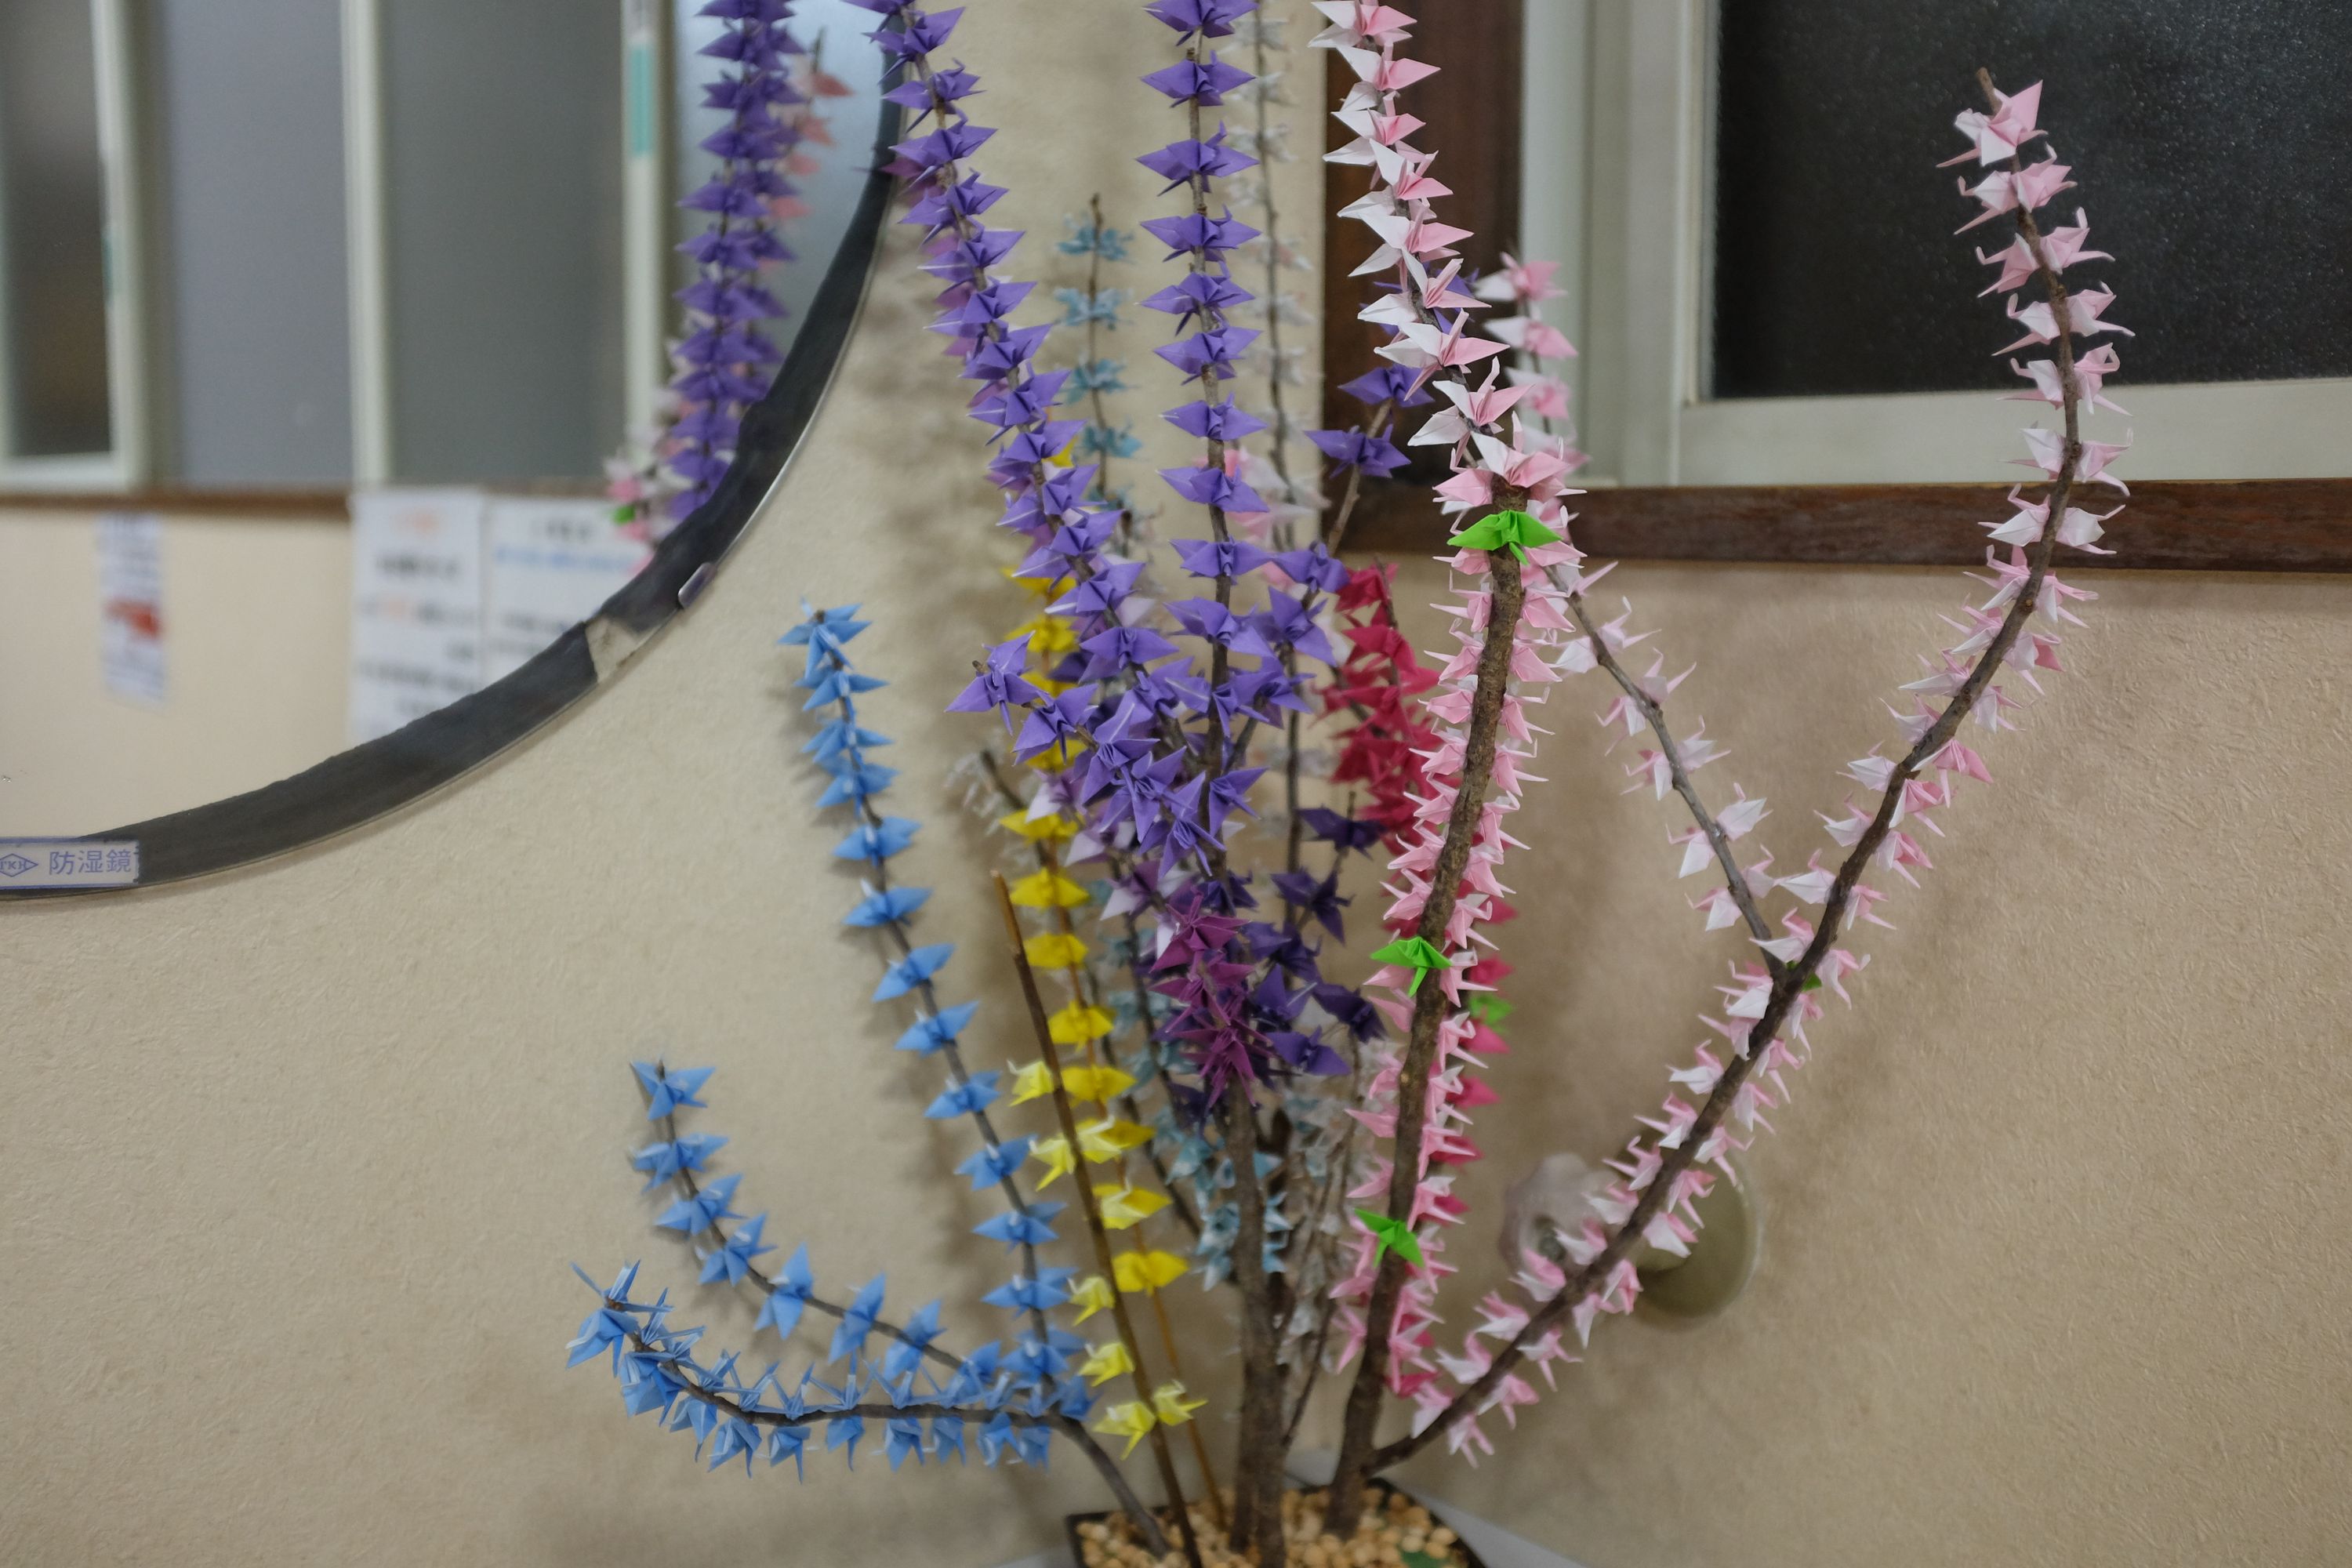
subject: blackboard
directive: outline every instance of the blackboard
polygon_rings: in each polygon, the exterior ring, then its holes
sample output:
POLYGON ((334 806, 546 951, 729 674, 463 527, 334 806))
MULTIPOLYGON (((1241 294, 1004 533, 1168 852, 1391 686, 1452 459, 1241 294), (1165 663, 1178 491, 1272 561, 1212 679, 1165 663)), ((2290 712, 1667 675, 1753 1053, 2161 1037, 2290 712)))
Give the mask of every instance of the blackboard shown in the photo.
POLYGON ((1848 0, 1719 0, 1712 175, 1707 389, 1717 398, 1970 389, 2020 384, 1992 351, 2013 337, 1973 251, 2008 243, 2000 219, 1955 238, 1977 206, 1955 193, 1955 172, 1933 165, 1964 149, 1951 117, 1982 102, 1972 76, 1983 65, 2006 91, 2045 80, 2041 121, 2079 184, 2044 211, 2069 224, 2078 204, 2090 215, 2092 246, 2117 258, 2077 269, 2119 293, 2110 315, 2138 335, 2119 340, 2125 384, 2352 376, 2352 0, 1912 0, 1862 5, 1848 0))

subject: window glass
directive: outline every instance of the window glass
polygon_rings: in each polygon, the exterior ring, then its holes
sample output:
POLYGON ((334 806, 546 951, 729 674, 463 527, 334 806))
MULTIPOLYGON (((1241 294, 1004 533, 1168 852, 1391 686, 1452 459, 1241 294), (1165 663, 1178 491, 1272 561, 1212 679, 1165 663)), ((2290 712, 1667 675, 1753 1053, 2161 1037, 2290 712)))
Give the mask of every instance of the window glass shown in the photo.
POLYGON ((562 0, 390 0, 382 6, 394 477, 420 482, 594 477, 623 432, 623 66, 619 8, 562 0))
POLYGON ((160 260, 155 284, 163 316, 162 347, 174 433, 172 469, 184 483, 231 485, 340 482, 351 476, 352 441, 341 27, 336 7, 307 0, 149 0, 146 58, 160 260), (256 91, 267 91, 268 112, 255 112, 256 91))
POLYGON ((2006 91, 2046 79, 2043 121, 2084 183, 2045 210, 2071 223, 2077 201, 2089 212, 2091 246, 2120 258, 2084 273, 2117 289, 2114 319, 2141 333, 2120 347, 2133 382, 2188 383, 2348 376, 2352 370, 2352 6, 2338 0, 1934 0, 1862 7, 1847 0, 1719 0, 1713 166, 1710 363, 1703 383, 1716 398, 1972 389, 2015 384, 2004 363, 1987 353, 1998 331, 1969 242, 1997 250, 2010 239, 1998 220, 1955 240, 1950 232, 1975 209, 1954 194, 1954 173, 1932 165, 1962 146, 1949 124, 1958 110, 1981 104, 1972 74, 1984 65, 2006 91))
POLYGON ((99 134, 94 46, 89 0, 0 0, 0 375, 5 375, 6 429, 0 432, 0 456, 25 458, 102 454, 112 448, 107 353, 104 171, 99 134))

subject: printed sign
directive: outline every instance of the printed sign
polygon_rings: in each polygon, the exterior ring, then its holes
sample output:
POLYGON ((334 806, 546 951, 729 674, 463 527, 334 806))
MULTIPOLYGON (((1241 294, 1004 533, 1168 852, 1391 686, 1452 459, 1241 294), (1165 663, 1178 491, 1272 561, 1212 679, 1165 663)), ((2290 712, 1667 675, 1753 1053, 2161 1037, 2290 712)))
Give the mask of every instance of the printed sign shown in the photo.
POLYGON ((105 841, 59 838, 0 838, 0 890, 30 888, 104 888, 134 886, 140 878, 139 843, 134 840, 105 841))
POLYGON ((348 733, 355 743, 375 739, 475 691, 482 682, 483 562, 485 497, 475 489, 382 489, 352 495, 352 602, 348 733))
POLYGON ((646 563, 649 548, 621 534, 612 521, 612 503, 594 500, 499 497, 488 501, 487 530, 488 557, 482 679, 486 685, 518 668, 572 627, 588 619, 646 563))
POLYGON ((152 514, 107 513, 98 519, 96 536, 101 672, 106 689, 112 694, 143 703, 161 705, 166 695, 163 599, 162 534, 160 520, 152 514))

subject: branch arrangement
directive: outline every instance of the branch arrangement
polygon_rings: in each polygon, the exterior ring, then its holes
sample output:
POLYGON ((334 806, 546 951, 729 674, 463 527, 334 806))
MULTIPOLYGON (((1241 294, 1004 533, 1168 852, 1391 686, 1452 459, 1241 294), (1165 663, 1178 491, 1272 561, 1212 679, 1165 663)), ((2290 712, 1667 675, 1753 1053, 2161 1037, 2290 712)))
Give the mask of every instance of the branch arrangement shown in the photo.
POLYGON ((663 1296, 638 1300, 634 1265, 599 1296, 572 1354, 610 1361, 629 1406, 693 1433, 712 1462, 801 1459, 811 1431, 848 1458, 876 1419, 891 1465, 968 1455, 1042 1464, 1058 1436, 1100 1472, 1125 1520, 1090 1536, 1108 1558, 1279 1565, 1304 1552, 1416 1563, 1448 1544, 1372 1478, 1435 1442, 1473 1459, 1493 1450, 1486 1415, 1513 1424, 1607 1316, 1633 1309, 1641 1248, 1689 1251, 1702 1198, 1788 1094, 1827 990, 1843 997, 1868 959, 1842 944, 1884 898, 1879 871, 1914 881, 1963 783, 1990 776, 1961 728, 2009 729, 2020 706, 2004 676, 2038 687, 2084 593, 2053 572, 2057 547, 2095 550, 2106 516, 2074 503, 2122 450, 2080 432, 2116 363, 2105 289, 2068 289, 2067 269, 2092 259, 2085 223, 2047 227, 2036 214, 2070 184, 2037 125, 2038 87, 1958 116, 1982 179, 1963 190, 2015 237, 1987 257, 2031 358, 2011 363, 2063 428, 2026 433, 2042 488, 1991 529, 1983 590, 1894 712, 1901 742, 1848 764, 1864 796, 1821 817, 1835 854, 1783 873, 1752 838, 1769 808, 1735 784, 1724 802, 1696 782, 1725 752, 1672 703, 1687 674, 1591 598, 1604 573, 1569 541, 1575 448, 1543 262, 1469 278, 1408 97, 1431 68, 1404 54, 1416 22, 1376 0, 1319 0, 1320 37, 1353 76, 1334 160, 1368 170, 1369 191, 1341 211, 1372 231, 1364 320, 1384 329, 1383 368, 1349 384, 1369 413, 1353 429, 1300 432, 1328 465, 1318 474, 1288 440, 1286 363, 1276 336, 1284 256, 1270 186, 1252 185, 1260 227, 1234 216, 1228 188, 1281 144, 1265 66, 1281 36, 1251 0, 1150 0, 1171 47, 1141 80, 1180 120, 1176 139, 1141 155, 1167 209, 1140 218, 1169 280, 1138 302, 1172 323, 1157 353, 1181 391, 1163 417, 1196 445, 1192 461, 1160 470, 1166 513, 1197 524, 1159 561, 1111 465, 1136 458, 1125 365, 1102 352, 1127 294, 1103 279, 1131 250, 1094 197, 1060 249, 1086 264, 1084 285, 1056 289, 1062 331, 1085 334, 1070 369, 1040 369, 1055 323, 1019 324, 1033 287, 1004 275, 1021 236, 985 221, 1003 195, 973 164, 992 132, 964 111, 980 83, 942 54, 963 13, 866 0, 911 125, 894 154, 950 351, 982 426, 1024 615, 946 707, 1003 722, 970 775, 1008 847, 995 881, 1031 1052, 1002 1073, 966 1065, 976 1005, 941 998, 951 946, 915 939, 926 893, 889 876, 918 830, 874 804, 892 782, 856 701, 879 682, 847 659, 856 610, 814 611, 783 639, 803 650, 824 803, 856 818, 838 852, 864 879, 847 921, 884 944, 877 1003, 913 1008, 899 1046, 943 1073, 928 1117, 971 1129, 962 1173, 1005 1205, 977 1229, 1018 1259, 984 1301, 1012 1315, 1003 1341, 949 1350, 938 1302, 893 1319, 879 1278, 845 1296, 821 1294, 804 1248, 771 1273, 765 1216, 733 1211, 738 1176, 708 1174, 722 1139, 678 1130, 709 1073, 636 1065, 658 1139, 636 1156, 709 1283, 761 1293, 760 1332, 829 1322, 824 1357, 792 1382, 703 1352, 663 1296), (1694 910, 1755 950, 1732 964, 1719 1016, 1578 1222, 1533 1252, 1454 1346, 1442 1341, 1446 1234, 1468 1216, 1454 1188, 1502 1040, 1506 880, 1551 688, 1598 670, 1613 691, 1598 721, 1631 746, 1631 787, 1677 799, 1679 873, 1719 878, 1694 910), (1335 560, 1363 479, 1403 465, 1399 439, 1448 454, 1432 515, 1448 519, 1447 646, 1423 658, 1399 624, 1391 568, 1335 560), (1338 1474, 1320 1499, 1285 1495, 1284 1465, 1321 1374, 1345 1373, 1338 1474), (1211 1412, 1188 1382, 1174 1319, 1192 1309, 1229 1324, 1240 1385, 1233 1409, 1211 1412), (1349 913, 1349 856, 1379 855, 1388 874, 1376 919, 1349 913), (1378 928, 1361 986, 1326 974, 1352 928, 1378 928), (1148 1508, 1122 1468, 1142 1450, 1163 1506, 1148 1508), (1255 300, 1233 264, 1255 244, 1267 298, 1255 300), (1252 366, 1266 377, 1263 418, 1234 395, 1252 366), (1328 770, 1307 762, 1310 724, 1329 726, 1328 770))

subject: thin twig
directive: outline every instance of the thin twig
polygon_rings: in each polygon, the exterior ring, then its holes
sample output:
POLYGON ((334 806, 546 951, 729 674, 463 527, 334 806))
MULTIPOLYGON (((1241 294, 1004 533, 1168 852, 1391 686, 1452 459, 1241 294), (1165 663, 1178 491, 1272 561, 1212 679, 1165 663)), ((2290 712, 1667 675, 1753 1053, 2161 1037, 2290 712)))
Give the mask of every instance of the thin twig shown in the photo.
MULTIPOLYGON (((1205 1499, 1213 1522, 1222 1529, 1226 1527, 1223 1507, 1199 1422, 1187 1422, 1185 1431, 1207 1490, 1205 1499)), ((1157 1290, 1150 1293, 1171 1376, 1181 1383, 1186 1377, 1175 1335, 1157 1290)), ((1100 1006, 1099 994, 1081 960, 1075 960, 1064 972, 1074 998, 1083 1005, 1100 1006)), ((1034 841, 1042 868, 1050 879, 1061 876, 1060 862, 1045 838, 1034 841)), ((1181 1196, 1171 1190, 1166 1171, 1156 1152, 1147 1147, 1147 1158, 1172 1206, 1181 1204, 1181 1196)), ((1069 910, 1056 901, 1053 910, 1058 933, 1072 943, 1078 941, 1069 910)), ((1141 1114, 1131 1093, 1118 1097, 1130 1121, 1141 1123, 1141 1114)), ((1119 1183, 1124 1188, 1130 1181, 1126 1155, 1122 1151, 1113 1164, 1119 1183)), ((1101 1066, 1092 1038, 1083 1047, 1088 1067, 1101 1066)), ((1149 1247, 1148 1220, 1139 1221, 1135 1232, 1139 1244, 1149 1247)))
MULTIPOLYGON (((956 1039, 950 1037, 940 1040, 939 1053, 947 1066, 951 1089, 961 1089, 971 1081, 956 1039)), ((997 1184, 1010 1205, 1024 1221, 1035 1218, 1013 1171, 1005 1170, 997 1184)), ((938 1018, 942 1011, 932 979, 927 975, 916 983, 915 991, 923 1018, 938 1018)), ((976 1107, 968 1112, 992 1154, 1001 1154, 1003 1143, 984 1107, 976 1107)), ((869 834, 880 835, 885 825, 869 795, 861 793, 855 798, 855 808, 869 834)), ((901 919, 891 919, 882 925, 902 962, 912 957, 913 946, 901 919)), ((866 862, 867 879, 877 892, 887 892, 890 886, 887 858, 877 858, 866 862)), ((1039 1270, 1034 1245, 1024 1237, 1018 1244, 1026 1275, 1035 1279, 1039 1270)), ((1049 1326, 1042 1310, 1033 1308, 1031 1314, 1037 1339, 1042 1343, 1050 1340, 1049 1326)), ((850 666, 838 650, 832 650, 825 657, 836 673, 846 671, 850 666)), ((855 718, 849 701, 843 698, 835 707, 845 721, 855 718)))
MULTIPOLYGON (((1708 842, 1724 874, 1728 891, 1752 935, 1759 942, 1769 940, 1770 932, 1746 877, 1738 866, 1728 833, 1699 796, 1684 763, 1681 747, 1670 732, 1661 703, 1651 696, 1616 658, 1571 576, 1565 583, 1556 566, 1547 573, 1555 587, 1564 592, 1571 615, 1597 659, 1647 722, 1668 765, 1672 785, 1708 842)), ((1777 977, 1782 963, 1767 951, 1764 954, 1769 972, 1777 977)))
MULTIPOLYGON (((1099 339, 1101 323, 1097 312, 1101 291, 1102 262, 1102 205, 1099 192, 1089 196, 1088 209, 1094 241, 1088 261, 1086 335, 1087 375, 1091 422, 1107 435, 1110 430, 1107 398, 1095 372, 1101 360, 1099 339)), ((1111 453, 1107 445, 1098 454, 1089 494, 1097 500, 1108 503, 1111 453)), ((1123 546, 1131 545, 1132 517, 1122 505, 1118 526, 1123 546)))
MULTIPOLYGON (((1285 1425, 1283 1440, 1286 1449, 1293 1443, 1319 1377, 1336 1305, 1326 1294, 1320 1302, 1316 1325, 1291 1412, 1285 1425)), ((1314 1247, 1322 1236, 1321 1225, 1333 1202, 1346 1187, 1355 1136, 1360 1125, 1351 1120, 1332 1159, 1331 1171, 1319 1193, 1309 1226, 1309 1247, 1314 1247)))
MULTIPOLYGON (((1236 1467, 1232 1534, 1259 1546, 1261 1568, 1281 1568, 1285 1549, 1278 1504, 1279 1479, 1266 1477, 1274 1458, 1253 1443, 1249 1413, 1268 1397, 1268 1377, 1277 1375, 1270 1348, 1261 1357, 1244 1353, 1243 1399, 1244 1430, 1236 1467)), ((1216 784, 1243 755, 1246 741, 1230 747, 1213 704, 1206 730, 1200 810, 1204 855, 1218 880, 1226 876, 1226 858, 1223 844, 1208 832, 1216 784)), ((1234 1274, 1242 1294, 1244 1325, 1256 1321, 1270 1306, 1262 1256, 1243 1257, 1249 1247, 1237 1242, 1234 1274)), ((1234 1147, 1234 1134, 1228 1131, 1237 1202, 1245 1219, 1256 1205, 1262 1228, 1264 1191, 1253 1160, 1234 1147)), ((1212 644, 1208 685, 1212 693, 1224 688, 1230 672, 1230 649, 1222 637, 1212 644)), ((1205 172, 1195 172, 1187 181, 1193 216, 1205 223, 1212 179, 1205 172)), ((1221 608, 1231 608, 1234 579, 1223 560, 1214 580, 1214 600, 1221 608)), ((1202 402, 1214 405, 1218 392, 1216 364, 1208 361, 1198 374, 1202 402)), ((1231 540, 1225 509, 1213 502, 1207 507, 1213 537, 1220 545, 1231 540)), ((1186 104, 1188 136, 1196 142, 1203 139, 1202 104, 1197 95, 1186 104)), ((1222 472, 1226 443, 1213 434, 1203 441, 1205 467, 1222 472)), ((1235 1086, 1240 1118, 1249 1121, 1247 1146, 1255 1152, 1255 1113, 1245 1090, 1235 1086)), ((1223 310, 1203 301, 1201 316, 1203 331, 1217 331, 1225 325, 1223 310)), ((1194 31, 1184 45, 1185 59, 1198 68, 1205 53, 1202 34, 1194 31)), ((1194 250, 1187 266, 1194 276, 1214 274, 1207 250, 1194 250)))
MULTIPOLYGON (((1148 1516, 1101 1444, 1078 1422, 1061 1417, 1047 1421, 1021 1423, 1051 1425, 1076 1444, 1111 1485, 1122 1506, 1142 1526, 1148 1516)), ((928 1360, 954 1371, 961 1369, 962 1359, 933 1343, 917 1340, 898 1325, 877 1318, 872 1320, 876 1331, 917 1351, 928 1360)), ((846 1321, 847 1310, 838 1304, 812 1294, 803 1299, 805 1305, 835 1321, 846 1321)), ((754 1264, 746 1263, 746 1276, 763 1294, 774 1294, 775 1280, 754 1264)), ((698 1195, 700 1188, 690 1171, 681 1170, 676 1178, 689 1197, 698 1195)), ((675 1111, 663 1117, 665 1137, 674 1143, 678 1137, 675 1111)), ((1029 1270, 1034 1279, 1035 1270, 1033 1252, 1029 1270)), ((607 1299, 608 1307, 621 1305, 607 1299)))
MULTIPOLYGON (((1227 1525, 1223 1501, 1198 1422, 1186 1423, 1189 1443, 1202 1478, 1205 1502, 1213 1522, 1222 1530, 1227 1525)), ((1198 1241, 1202 1222, 1173 1181, 1155 1146, 1146 1144, 1144 1156, 1173 1213, 1198 1241)), ((1176 1337, 1157 1290, 1150 1295, 1162 1343, 1173 1376, 1181 1382, 1186 1378, 1176 1337)), ((1024 809, 1024 804, 1003 776, 991 749, 979 752, 984 770, 1001 797, 1015 811, 1024 809)), ((1076 962, 1067 972, 1070 984, 1081 1001, 1099 1005, 1099 993, 1093 989, 1093 976, 1076 962)), ((1139 969, 1129 965, 1139 1020, 1149 1033, 1149 993, 1139 969)), ((1033 846, 1041 870, 1050 877, 1061 872, 1060 861, 1046 840, 1040 837, 1033 846)), ((1055 916, 1060 935, 1076 942, 1076 927, 1067 909, 1055 904, 1055 916)), ((1129 1120, 1141 1124, 1145 1116, 1131 1092, 1119 1097, 1120 1110, 1129 1120)), ((1123 1154, 1118 1166, 1122 1184, 1128 1180, 1123 1154)), ((1090 1065, 1095 1060, 1091 1041, 1087 1047, 1090 1065)))
MULTIPOLYGON (((1055 1109, 1074 1167, 1071 1173, 1102 1278, 1110 1295, 1114 1324, 1130 1363, 1129 1377, 1149 1411, 1149 1391, 1141 1347, 1119 1285, 1110 1244, 1091 1181, 1068 1091, 1063 1081, 1058 1050, 1033 970, 1027 961, 1019 918, 1002 873, 992 875, 1011 952, 1042 1058, 1052 1080, 1055 1109)), ((1162 1424, 1155 1419, 1147 1435, 1191 1568, 1203 1568, 1199 1545, 1162 1424)))
POLYGON ((1238 1551, 1255 1553, 1258 1563, 1282 1568, 1287 1551, 1280 1504, 1283 1487, 1277 1454, 1285 1384, 1277 1363, 1278 1342, 1265 1256, 1266 1206, 1264 1190, 1255 1178, 1257 1146, 1256 1112, 1248 1094, 1237 1085, 1226 1096, 1228 1155, 1234 1166, 1239 1222, 1232 1253, 1234 1272, 1241 1282, 1241 1348, 1244 1384, 1237 1458, 1232 1542, 1238 1551))
MULTIPOLYGON (((1271 95, 1265 86, 1268 62, 1265 16, 1262 11, 1252 18, 1253 70, 1256 79, 1255 129, 1263 198, 1261 233, 1265 250, 1265 294, 1263 301, 1268 363, 1268 399, 1273 418, 1270 459, 1280 479, 1286 505, 1298 505, 1298 489, 1291 473, 1287 447, 1292 430, 1284 398, 1281 319, 1281 244, 1271 162, 1271 95)), ((1293 542, 1287 518, 1279 526, 1279 543, 1286 550, 1293 542)))
MULTIPOLYGON (((916 1339, 900 1326, 877 1318, 873 1320, 876 1331, 918 1351, 927 1359, 952 1370, 961 1367, 963 1358, 933 1344, 916 1339)), ((762 1295, 774 1296, 778 1288, 775 1279, 755 1263, 746 1262, 743 1275, 762 1295)), ((848 1319, 846 1308, 812 1294, 803 1299, 806 1306, 837 1321, 848 1319)), ((674 1178, 689 1200, 699 1196, 702 1190, 693 1173, 682 1167, 674 1178)), ((674 1143, 678 1137, 675 1112, 664 1116, 663 1123, 666 1138, 674 1143)), ((707 1254, 688 1237, 689 1246, 699 1261, 707 1254)))
MULTIPOLYGON (((1520 563, 1499 545, 1489 556, 1490 599, 1484 642, 1478 658, 1460 779, 1415 935, 1433 945, 1443 939, 1454 913, 1495 761, 1514 644, 1526 596, 1520 563)), ((1350 1528, 1360 1507, 1366 1464, 1384 1389, 1391 1327, 1401 1298, 1407 1265, 1402 1253, 1391 1248, 1381 1256, 1366 1312, 1366 1340, 1347 1406, 1341 1449, 1327 1506, 1327 1529, 1350 1528)), ((1422 1173, 1421 1154, 1428 1110, 1430 1079, 1445 1005, 1444 987, 1433 975, 1425 975, 1414 1000, 1411 1035, 1399 1072, 1392 1163, 1386 1204, 1388 1218, 1402 1224, 1410 1216, 1422 1173)), ((1523 498, 1500 492, 1496 505, 1508 508, 1523 498)))
MULTIPOLYGON (((1200 1218, 1170 1173, 1155 1145, 1146 1144, 1144 1154, 1164 1195, 1170 1200, 1171 1210, 1197 1240, 1202 1229, 1200 1218)), ((1026 805, 1005 779, 992 750, 983 747, 976 755, 1000 798, 1014 812, 1026 810, 1026 805)), ((1139 1021, 1148 1037, 1150 1029, 1148 984, 1140 969, 1131 961, 1128 966, 1134 1002, 1139 1021)), ((1128 1120, 1142 1124, 1148 1120, 1132 1090, 1120 1098, 1120 1109, 1128 1120)), ((1049 871, 1059 868, 1054 853, 1041 841, 1034 846, 1040 869, 1049 871)), ((1075 927, 1066 910, 1057 910, 1058 922, 1064 935, 1075 936, 1075 927)), ((1131 926, 1127 934, 1131 943, 1136 934, 1131 926)))
MULTIPOLYGON (((1122 1510, 1152 1550, 1164 1552, 1165 1540, 1153 1518, 1108 1455, 1076 1419, 1058 1413, 1030 1413, 1009 1407, 1001 1410, 957 1405, 940 1402, 877 1403, 873 1402, 806 1409, 797 1415, 756 1407, 678 1378, 679 1392, 747 1424, 785 1429, 843 1417, 893 1419, 992 1419, 1000 1413, 1014 1426, 1044 1428, 1061 1433, 1079 1447, 1109 1487, 1122 1510)), ((627 1339, 638 1353, 660 1353, 638 1332, 631 1331, 627 1339)), ((642 1310, 632 1303, 605 1297, 605 1309, 617 1312, 642 1310)))
MULTIPOLYGON (((1684 762, 1681 744, 1673 736, 1664 717, 1663 701, 1652 696, 1617 658, 1590 611, 1575 574, 1548 567, 1547 574, 1555 588, 1560 591, 1599 667, 1608 674, 1648 724, 1669 767, 1671 783, 1708 843, 1723 873, 1727 891, 1753 937, 1759 942, 1769 940, 1770 932, 1732 848, 1730 837, 1697 794, 1684 762)), ((1526 372, 1543 374, 1542 361, 1524 349, 1514 356, 1526 372)), ((1538 426, 1546 436, 1557 435, 1549 415, 1538 416, 1538 426)), ((1777 975, 1781 962, 1768 952, 1764 954, 1769 972, 1777 975)), ((1528 301, 1531 317, 1535 300, 1528 301)))
MULTIPOLYGON (((1349 482, 1341 501, 1324 531, 1324 542, 1328 550, 1336 555, 1340 550, 1361 493, 1363 469, 1360 465, 1350 469, 1349 482)), ((1392 398, 1383 400, 1374 410, 1367 428, 1369 437, 1377 438, 1385 433, 1396 411, 1396 402, 1392 398)))

